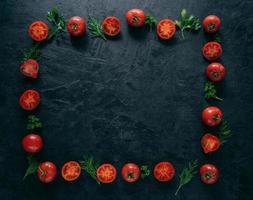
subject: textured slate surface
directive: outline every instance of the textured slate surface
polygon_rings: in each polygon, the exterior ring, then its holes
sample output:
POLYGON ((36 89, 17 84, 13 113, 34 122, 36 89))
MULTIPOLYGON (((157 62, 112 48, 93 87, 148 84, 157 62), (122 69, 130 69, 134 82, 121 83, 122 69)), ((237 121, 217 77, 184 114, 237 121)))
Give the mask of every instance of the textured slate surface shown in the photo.
POLYGON ((253 177, 252 168, 252 128, 251 123, 253 119, 252 95, 253 33, 253 2, 249 0, 222 1, 218 0, 208 1, 204 0, 178 1, 164 0, 155 1, 143 0, 91 0, 45 1, 33 0, 1 0, 0 5, 0 92, 1 105, 0 114, 0 192, 2 200, 26 199, 48 199, 127 200, 135 199, 156 200, 180 199, 187 200, 249 200, 253 198, 250 189, 253 177), (178 172, 188 160, 198 158, 201 163, 208 162, 214 163, 220 168, 221 174, 220 181, 214 186, 203 185, 197 177, 187 186, 182 191, 178 199, 173 196, 176 187, 177 179, 165 184, 158 183, 152 177, 134 184, 127 184, 119 178, 114 184, 99 186, 84 173, 78 181, 73 183, 66 183, 60 177, 50 185, 41 184, 36 177, 30 177, 25 181, 21 181, 26 168, 26 156, 21 147, 20 142, 25 133, 26 113, 19 108, 18 97, 26 88, 36 88, 41 92, 42 100, 40 108, 36 111, 42 119, 44 125, 42 133, 46 146, 40 154, 40 159, 54 161, 59 167, 68 160, 80 160, 83 154, 89 153, 99 160, 114 163, 119 171, 123 163, 130 161, 153 166, 157 161, 170 160, 176 167, 178 172), (206 39, 202 31, 196 34, 190 34, 186 40, 180 40, 179 34, 169 43, 159 41, 155 34, 142 29, 133 31, 127 27, 124 18, 125 11, 134 7, 139 7, 156 16, 160 19, 169 16, 175 20, 183 7, 201 18, 212 13, 219 15, 223 23, 222 29, 224 54, 222 60, 228 71, 226 79, 222 84, 219 92, 224 99, 224 103, 210 102, 218 105, 223 109, 226 119, 230 122, 234 135, 220 151, 210 156, 204 155, 201 150, 199 140, 204 131, 200 118, 201 110, 208 104, 203 98, 203 86, 205 79, 203 72, 208 63, 201 57, 201 48, 206 39), (27 27, 34 20, 46 20, 46 12, 55 5, 58 6, 66 19, 76 14, 86 18, 90 15, 102 19, 108 15, 117 15, 122 21, 122 33, 120 37, 106 42, 87 36, 79 40, 72 39, 66 34, 58 41, 44 47, 40 63, 41 67, 39 80, 29 81, 19 74, 20 50, 31 45, 31 41, 27 34, 27 27))

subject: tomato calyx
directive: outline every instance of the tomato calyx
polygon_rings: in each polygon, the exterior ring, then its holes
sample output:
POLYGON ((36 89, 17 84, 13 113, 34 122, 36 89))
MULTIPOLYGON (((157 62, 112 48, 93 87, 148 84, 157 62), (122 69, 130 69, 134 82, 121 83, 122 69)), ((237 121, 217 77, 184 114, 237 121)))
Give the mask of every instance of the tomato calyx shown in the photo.
POLYGON ((219 115, 218 114, 214 114, 216 115, 213 115, 213 120, 217 121, 221 119, 219 115))
POLYGON ((133 172, 128 172, 127 174, 127 178, 131 179, 135 178, 135 176, 133 172))
POLYGON ((215 30, 216 26, 215 24, 211 23, 209 23, 208 26, 208 30, 210 31, 215 30))
POLYGON ((212 71, 211 74, 214 78, 216 78, 220 77, 221 73, 222 72, 216 71, 212 71))
POLYGON ((140 20, 138 16, 133 16, 132 21, 134 24, 138 24, 140 20))
POLYGON ((211 179, 213 177, 212 173, 208 171, 208 173, 207 171, 204 175, 204 178, 207 180, 211 179))
POLYGON ((47 174, 46 170, 41 169, 41 167, 38 167, 39 172, 40 170, 40 175, 43 177, 47 175, 47 174))
POLYGON ((77 30, 78 26, 76 23, 73 23, 71 26, 72 31, 73 30, 77 30))

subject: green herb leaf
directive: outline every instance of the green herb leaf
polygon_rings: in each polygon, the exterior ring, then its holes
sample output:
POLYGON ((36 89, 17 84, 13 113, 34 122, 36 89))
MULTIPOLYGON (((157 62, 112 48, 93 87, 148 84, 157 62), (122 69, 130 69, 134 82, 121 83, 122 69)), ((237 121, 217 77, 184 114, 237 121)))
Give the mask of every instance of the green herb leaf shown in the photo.
POLYGON ((158 22, 157 21, 154 16, 148 15, 147 15, 145 20, 145 24, 148 26, 149 26, 151 32, 153 26, 156 26, 154 25, 158 22))
POLYGON ((34 115, 29 115, 28 118, 27 126, 27 130, 32 131, 39 128, 42 128, 42 124, 39 118, 34 115))
POLYGON ((97 19, 93 17, 89 17, 88 22, 88 29, 89 29, 92 36, 95 37, 99 37, 105 40, 107 40, 105 36, 103 28, 101 24, 98 19, 97 19))
POLYGON ((32 155, 28 155, 27 157, 28 161, 28 167, 25 174, 23 178, 23 180, 28 176, 36 173, 37 170, 39 166, 39 164, 32 155))
POLYGON ((205 98, 207 99, 211 99, 211 98, 222 101, 224 100, 220 98, 217 96, 217 91, 214 84, 212 82, 208 81, 209 82, 206 82, 204 89, 205 94, 205 98))
POLYGON ((40 56, 41 52, 40 53, 39 47, 40 43, 35 43, 30 49, 26 49, 22 52, 23 54, 23 59, 21 60, 25 61, 29 59, 31 59, 38 60, 40 56))
POLYGON ((147 165, 142 165, 141 168, 141 178, 143 179, 147 177, 151 174, 151 171, 147 165))
POLYGON ((228 138, 231 137, 232 133, 231 135, 231 131, 229 127, 229 123, 225 120, 222 120, 222 122, 220 126, 219 127, 218 133, 220 141, 221 141, 221 144, 225 144, 223 143, 227 142, 228 138))

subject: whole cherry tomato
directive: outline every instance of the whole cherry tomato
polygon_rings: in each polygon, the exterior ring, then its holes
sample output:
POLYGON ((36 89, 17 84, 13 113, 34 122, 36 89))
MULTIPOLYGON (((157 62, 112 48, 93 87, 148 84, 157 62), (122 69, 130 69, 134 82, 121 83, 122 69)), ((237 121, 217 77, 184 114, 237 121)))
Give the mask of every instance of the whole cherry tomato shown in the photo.
POLYGON ((219 172, 216 166, 212 164, 205 164, 200 167, 200 171, 199 171, 201 178, 202 182, 206 183, 207 184, 212 184, 216 183, 219 177, 219 172))
POLYGON ((216 42, 209 42, 205 44, 202 49, 203 56, 208 60, 211 61, 213 61, 217 59, 221 56, 223 51, 221 46, 220 43, 216 42))
POLYGON ((31 111, 32 110, 33 110, 38 107, 38 106, 40 102, 40 97, 39 93, 35 90, 30 89, 28 90, 27 90, 20 96, 19 103, 21 107, 25 110, 31 111))
POLYGON ((105 34, 109 36, 115 36, 119 34, 121 29, 121 25, 120 21, 117 17, 111 16, 109 16, 105 18, 102 23, 102 26, 105 34))
POLYGON ((67 25, 67 29, 68 31, 72 36, 79 37, 85 34, 86 30, 86 23, 84 19, 78 16, 73 16, 75 17, 72 17, 68 20, 67 25))
POLYGON ((173 165, 169 162, 161 162, 157 164, 156 164, 153 171, 154 176, 158 181, 163 182, 169 181, 172 180, 175 175, 175 169, 173 165))
POLYGON ((214 33, 218 32, 221 26, 221 21, 219 17, 215 15, 210 15, 206 17, 205 17, 202 23, 205 31, 208 33, 214 33))
POLYGON ((45 162, 44 162, 40 164, 37 171, 37 175, 40 181, 44 183, 49 183, 51 182, 56 178, 57 174, 57 168, 55 164, 51 162, 47 162, 49 161, 45 162))
POLYGON ((139 179, 141 172, 141 171, 138 165, 137 165, 133 163, 128 163, 124 165, 121 172, 122 177, 125 181, 130 183, 133 182, 137 181, 139 179))
POLYGON ((22 145, 24 150, 29 153, 37 153, 42 149, 43 145, 43 141, 41 137, 41 136, 32 133, 27 135, 23 138, 22 143, 22 145))
POLYGON ((126 17, 127 23, 131 26, 136 27, 140 27, 144 25, 145 23, 146 18, 145 13, 143 10, 139 9, 132 9, 128 11, 127 10, 126 17))
POLYGON ((206 70, 206 75, 210 80, 214 82, 218 82, 222 80, 225 76, 226 72, 225 67, 220 63, 215 62, 210 64, 209 64, 206 70))
POLYGON ((110 183, 114 181, 115 180, 117 176, 117 172, 115 167, 111 164, 107 163, 100 165, 96 172, 97 178, 100 182, 105 183, 110 183))
POLYGON ((164 19, 160 21, 159 21, 157 25, 157 33, 160 38, 163 39, 167 40, 171 38, 175 35, 176 30, 176 26, 173 20, 169 19, 164 19))
POLYGON ((205 125, 210 126, 210 127, 217 126, 221 123, 223 114, 221 110, 218 107, 214 106, 209 106, 205 108, 202 112, 202 119, 205 125))
POLYGON ((64 180, 68 181, 72 181, 77 180, 81 173, 81 168, 79 163, 75 161, 70 161, 66 163, 65 163, 62 168, 61 171, 62 176, 64 179, 64 180))
POLYGON ((40 42, 47 39, 48 35, 48 29, 49 31, 47 24, 42 21, 37 21, 33 22, 30 26, 29 25, 28 32, 31 38, 35 41, 40 42))
POLYGON ((207 133, 202 137, 201 141, 201 145, 205 154, 210 153, 218 150, 221 144, 220 139, 216 136, 212 134, 208 133, 207 133))
POLYGON ((33 59, 29 59, 25 61, 24 61, 20 67, 20 70, 23 75, 29 77, 36 79, 38 75, 39 67, 39 65, 37 61, 33 59))

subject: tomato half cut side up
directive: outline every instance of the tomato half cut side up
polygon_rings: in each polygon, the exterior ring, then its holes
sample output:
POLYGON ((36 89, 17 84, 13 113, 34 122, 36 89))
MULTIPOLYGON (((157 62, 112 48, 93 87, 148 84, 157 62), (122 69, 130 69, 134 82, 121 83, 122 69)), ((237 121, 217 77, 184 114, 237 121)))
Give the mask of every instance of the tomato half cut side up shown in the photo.
POLYGON ((42 21, 36 21, 32 23, 29 27, 28 32, 31 38, 35 41, 40 42, 46 39, 47 39, 48 35, 48 31, 49 31, 47 24, 42 21))
POLYGON ((154 176, 158 181, 162 182, 166 182, 172 180, 175 175, 175 169, 173 165, 169 162, 161 162, 157 164, 156 165, 153 171, 154 175, 154 176))
POLYGON ((96 173, 97 177, 98 180, 103 183, 111 183, 116 179, 117 173, 116 169, 113 165, 106 163, 107 164, 103 164, 98 168, 96 173))
POLYGON ((174 22, 172 20, 168 19, 164 19, 160 21, 159 22, 157 25, 157 33, 160 38, 163 39, 167 40, 171 38, 175 35, 176 30, 176 26, 174 22))
POLYGON ((112 16, 108 16, 110 17, 107 17, 103 20, 102 25, 103 29, 105 34, 109 36, 115 36, 119 34, 121 29, 121 24, 120 20, 116 17, 112 16))
POLYGON ((81 173, 81 168, 79 163, 75 161, 70 161, 66 163, 65 163, 62 168, 61 172, 62 176, 65 179, 63 180, 69 181, 73 181, 79 178, 79 177, 81 173))
POLYGON ((25 110, 29 111, 33 110, 37 108, 40 102, 40 94, 35 90, 30 89, 28 90, 27 90, 20 96, 19 103, 21 107, 25 110))

